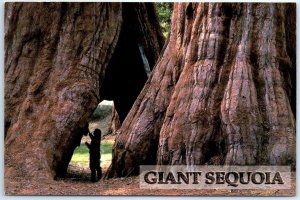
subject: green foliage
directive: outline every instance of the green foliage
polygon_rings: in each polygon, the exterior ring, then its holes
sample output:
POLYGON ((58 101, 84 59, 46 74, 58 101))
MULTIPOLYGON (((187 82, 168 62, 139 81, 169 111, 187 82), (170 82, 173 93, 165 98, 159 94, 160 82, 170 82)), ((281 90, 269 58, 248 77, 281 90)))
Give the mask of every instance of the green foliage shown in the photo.
POLYGON ((173 3, 171 2, 160 2, 156 3, 156 10, 163 33, 163 34, 166 38, 170 30, 171 18, 173 10, 173 3))
MULTIPOLYGON (((89 166, 89 150, 86 145, 82 144, 74 150, 73 156, 71 160, 70 164, 75 165, 89 166)), ((112 156, 112 151, 113 141, 105 141, 101 142, 101 163, 103 162, 107 162, 107 161, 111 162, 112 156)))

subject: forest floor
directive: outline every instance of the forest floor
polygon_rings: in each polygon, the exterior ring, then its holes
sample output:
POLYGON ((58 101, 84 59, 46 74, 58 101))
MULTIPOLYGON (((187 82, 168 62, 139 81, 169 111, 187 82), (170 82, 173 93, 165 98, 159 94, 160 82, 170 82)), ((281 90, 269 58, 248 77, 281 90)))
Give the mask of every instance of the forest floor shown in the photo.
MULTIPOLYGON (((58 180, 30 180, 6 178, 5 181, 5 194, 10 195, 56 195, 54 196, 69 195, 73 196, 82 195, 88 196, 91 195, 105 196, 103 195, 129 195, 136 196, 140 195, 151 196, 209 196, 295 196, 295 171, 292 175, 292 189, 288 190, 228 190, 204 189, 191 190, 183 189, 185 190, 163 189, 139 189, 139 177, 115 178, 107 180, 102 179, 98 182, 94 183, 90 182, 90 171, 88 165, 88 152, 85 158, 80 158, 80 162, 72 161, 71 162, 68 169, 68 173, 66 177, 58 180)), ((103 141, 101 142, 101 146, 106 146, 103 144, 110 144, 110 146, 100 150, 106 155, 101 157, 101 166, 104 173, 107 171, 111 161, 111 153, 109 149, 112 145, 114 140, 114 136, 108 136, 110 135, 104 137, 103 141)), ((81 151, 82 155, 87 153, 85 151, 81 151)))
POLYGON ((225 190, 207 189, 189 190, 153 189, 139 189, 139 177, 118 178, 106 180, 101 180, 96 183, 91 183, 89 180, 89 172, 81 169, 72 168, 73 173, 65 178, 56 181, 52 180, 45 180, 45 181, 6 179, 5 182, 5 191, 6 195, 69 195, 73 196, 78 195, 96 195, 100 196, 105 195, 130 195, 135 196, 139 195, 168 196, 241 196, 295 196, 295 178, 292 182, 292 189, 288 190, 225 190))
MULTIPOLYGON (((96 195, 100 196, 105 195, 130 195, 135 196, 139 195, 152 196, 214 196, 294 196, 296 188, 295 180, 296 174, 292 173, 292 189, 288 190, 227 190, 205 189, 189 190, 185 189, 181 190, 167 189, 140 189, 139 184, 139 177, 115 178, 107 180, 102 179, 98 182, 94 183, 90 182, 90 171, 88 165, 88 149, 82 144, 90 139, 84 136, 81 146, 76 149, 71 160, 66 177, 58 180, 27 180, 20 178, 5 178, 5 195, 45 195, 54 196, 69 195, 73 196, 82 195, 96 195)), ((100 123, 94 122, 90 124, 90 129, 100 128, 106 136, 104 136, 101 142, 101 166, 104 173, 106 172, 111 162, 111 151, 114 141, 114 136, 105 134, 109 131, 111 114, 110 113, 102 119, 100 123)))

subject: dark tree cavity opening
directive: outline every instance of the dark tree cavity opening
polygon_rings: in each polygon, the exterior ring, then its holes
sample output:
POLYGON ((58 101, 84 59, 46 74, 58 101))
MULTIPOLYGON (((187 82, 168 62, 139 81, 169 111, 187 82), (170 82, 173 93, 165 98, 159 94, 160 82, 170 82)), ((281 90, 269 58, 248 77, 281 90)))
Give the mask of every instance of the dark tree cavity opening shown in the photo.
MULTIPOLYGON (((123 21, 118 42, 117 45, 107 69, 100 91, 100 99, 113 100, 117 112, 121 123, 122 123, 130 110, 133 104, 143 87, 148 77, 150 72, 154 66, 156 59, 149 51, 151 50, 147 46, 151 45, 144 36, 144 27, 141 28, 142 22, 139 22, 140 14, 134 7, 129 4, 123 4, 123 21)), ((154 13, 149 13, 149 17, 151 18, 155 17, 154 13)), ((158 45, 162 46, 162 42, 158 45)))
POLYGON ((5 170, 5 177, 47 178, 60 177, 65 175, 75 148, 79 145, 89 119, 100 101, 110 99, 114 101, 121 120, 125 118, 143 86, 160 53, 164 41, 156 15, 154 5, 150 3, 100 3, 5 3, 5 170))
MULTIPOLYGON (((100 102, 103 100, 110 100, 114 101, 114 105, 121 124, 123 122, 147 80, 159 54, 159 50, 162 48, 164 40, 161 33, 155 29, 159 27, 155 13, 153 4, 146 3, 148 4, 122 4, 122 22, 118 40, 115 48, 106 70, 104 77, 99 79, 100 91, 100 102), (145 15, 151 20, 147 26, 143 20, 145 15), (153 41, 153 36, 157 37, 157 41, 153 41), (151 25, 156 25, 151 31, 151 25)), ((77 130, 79 131, 74 134, 72 147, 65 150, 64 156, 60 164, 57 165, 56 170, 56 174, 58 177, 62 177, 66 175, 67 169, 75 149, 79 145, 82 138, 82 133, 86 133, 86 128, 84 127, 77 130)))

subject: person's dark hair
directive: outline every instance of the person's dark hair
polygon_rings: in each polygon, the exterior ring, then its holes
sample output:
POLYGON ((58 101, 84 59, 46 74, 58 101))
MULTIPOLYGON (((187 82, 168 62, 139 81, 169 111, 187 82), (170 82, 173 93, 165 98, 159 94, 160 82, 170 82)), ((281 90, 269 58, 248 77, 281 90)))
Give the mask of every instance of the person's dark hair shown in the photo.
POLYGON ((94 134, 95 137, 99 137, 100 139, 101 135, 101 130, 99 129, 95 129, 93 134, 94 134))

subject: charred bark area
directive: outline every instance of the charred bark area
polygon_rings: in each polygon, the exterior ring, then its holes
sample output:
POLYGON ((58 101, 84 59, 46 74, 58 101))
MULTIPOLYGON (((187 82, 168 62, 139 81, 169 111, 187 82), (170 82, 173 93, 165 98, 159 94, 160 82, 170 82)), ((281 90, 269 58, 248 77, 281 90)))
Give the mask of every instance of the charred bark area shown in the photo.
POLYGON ((121 127, 117 136, 113 152, 113 160, 108 177, 125 176, 136 173, 140 164, 194 165, 213 164, 240 165, 288 165, 295 166, 295 118, 292 110, 295 91, 295 25, 293 21, 296 12, 294 4, 208 3, 176 3, 174 7, 170 35, 163 54, 157 64, 152 74, 121 127), (285 13, 290 12, 291 19, 285 13), (154 154, 156 161, 151 158, 154 154))
POLYGON ((140 4, 140 7, 135 6, 139 4, 123 4, 122 13, 123 18, 120 36, 112 58, 110 62, 101 88, 100 95, 102 99, 113 100, 114 102, 115 108, 119 116, 120 122, 122 123, 130 110, 133 104, 143 87, 157 59, 163 44, 163 38, 157 30, 159 27, 157 21, 153 4, 140 4), (144 19, 149 19, 152 24, 145 24, 144 19), (157 42, 150 38, 156 38, 157 42))

